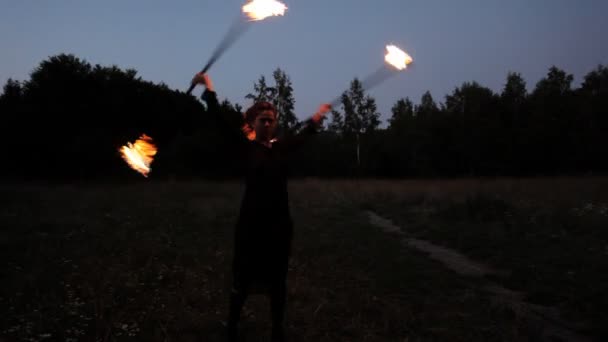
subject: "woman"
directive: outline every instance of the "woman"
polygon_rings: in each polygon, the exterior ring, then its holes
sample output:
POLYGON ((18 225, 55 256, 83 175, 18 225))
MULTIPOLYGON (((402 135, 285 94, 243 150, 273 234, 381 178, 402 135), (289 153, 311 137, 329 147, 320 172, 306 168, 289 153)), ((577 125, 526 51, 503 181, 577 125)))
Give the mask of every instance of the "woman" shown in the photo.
MULTIPOLYGON (((244 118, 246 124, 242 127, 230 127, 224 118, 218 118, 226 130, 242 130, 235 135, 237 141, 236 157, 244 161, 246 186, 235 231, 233 258, 233 286, 230 299, 230 311, 228 319, 228 331, 230 340, 236 340, 238 323, 241 310, 248 295, 252 290, 263 289, 270 297, 273 327, 272 334, 272 341, 284 341, 283 323, 286 297, 286 280, 293 229, 288 203, 287 178, 287 160, 291 152, 319 128, 325 115, 332 108, 327 104, 321 105, 318 111, 295 132, 290 132, 278 140, 275 136, 277 125, 277 112, 273 105, 267 102, 258 102, 246 111, 244 118)), ((219 106, 212 82, 208 75, 199 73, 193 79, 193 84, 203 84, 206 88, 201 98, 207 103, 209 113, 219 114, 219 106)))

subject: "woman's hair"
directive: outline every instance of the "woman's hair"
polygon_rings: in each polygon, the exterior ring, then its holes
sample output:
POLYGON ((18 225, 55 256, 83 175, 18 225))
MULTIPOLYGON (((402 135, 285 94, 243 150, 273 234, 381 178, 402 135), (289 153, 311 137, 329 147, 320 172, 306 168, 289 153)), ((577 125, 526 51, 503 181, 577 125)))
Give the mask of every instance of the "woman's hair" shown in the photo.
POLYGON ((272 111, 276 118, 277 113, 276 108, 270 102, 263 101, 257 102, 248 109, 245 113, 245 122, 252 126, 256 118, 261 112, 266 111, 272 111))

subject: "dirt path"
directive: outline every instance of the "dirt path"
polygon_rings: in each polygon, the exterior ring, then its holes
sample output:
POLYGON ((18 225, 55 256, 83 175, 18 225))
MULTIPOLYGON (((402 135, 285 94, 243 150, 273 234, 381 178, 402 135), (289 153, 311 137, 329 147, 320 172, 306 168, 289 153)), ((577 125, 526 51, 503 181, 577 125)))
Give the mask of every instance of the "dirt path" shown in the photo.
MULTIPOLYGON (((578 332, 584 328, 575 326, 562 320, 557 309, 529 303, 524 300, 525 294, 507 289, 488 280, 480 288, 490 296, 497 303, 508 307, 523 320, 542 329, 543 341, 592 341, 578 332)), ((463 276, 482 278, 489 275, 506 276, 508 272, 494 269, 488 266, 473 260, 454 250, 436 245, 428 241, 408 237, 405 231, 391 221, 368 210, 367 215, 371 224, 380 228, 386 233, 395 235, 400 237, 404 246, 426 253, 430 258, 439 262, 449 269, 463 276)))

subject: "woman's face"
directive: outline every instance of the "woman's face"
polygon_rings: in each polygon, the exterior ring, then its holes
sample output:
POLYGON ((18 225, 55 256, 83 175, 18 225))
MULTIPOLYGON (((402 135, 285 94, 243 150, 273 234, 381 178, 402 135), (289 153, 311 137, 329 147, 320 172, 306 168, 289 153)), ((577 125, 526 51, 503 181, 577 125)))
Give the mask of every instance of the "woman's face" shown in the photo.
POLYGON ((267 141, 271 140, 274 136, 275 130, 277 125, 276 120, 275 113, 271 110, 266 110, 257 115, 254 122, 254 129, 258 140, 267 141))

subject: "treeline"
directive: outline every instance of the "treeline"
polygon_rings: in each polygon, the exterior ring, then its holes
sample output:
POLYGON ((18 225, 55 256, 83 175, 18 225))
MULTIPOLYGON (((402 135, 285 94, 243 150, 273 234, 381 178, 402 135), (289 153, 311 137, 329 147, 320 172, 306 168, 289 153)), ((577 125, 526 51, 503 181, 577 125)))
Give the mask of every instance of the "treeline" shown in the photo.
MULTIPOLYGON (((395 103, 386 129, 379 129, 381 122, 375 99, 365 92, 360 81, 355 79, 341 97, 341 102, 326 120, 324 130, 293 157, 293 175, 298 176, 341 177, 431 177, 568 175, 605 173, 608 169, 606 154, 608 121, 608 68, 600 65, 586 75, 580 87, 572 88, 573 76, 553 66, 528 94, 525 80, 518 73, 509 73, 500 94, 473 81, 464 83, 438 103, 428 91, 417 103, 406 97, 395 103)), ((42 61, 26 81, 7 80, 0 98, 0 141, 4 149, 0 172, 5 178, 65 180, 76 179, 141 179, 141 175, 130 169, 120 157, 119 147, 145 133, 152 137, 159 149, 149 178, 216 178, 232 177, 239 174, 238 163, 230 153, 230 138, 219 134, 217 124, 199 99, 161 84, 155 84, 141 79, 135 70, 93 65, 72 55, 61 54, 42 61)), ((281 131, 285 132, 297 124, 293 85, 284 70, 276 69, 269 83, 263 75, 254 84, 253 91, 245 98, 272 101, 279 110, 281 131)), ((224 100, 221 115, 229 116, 236 126, 241 124, 240 107, 224 100)))

